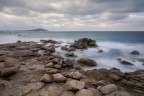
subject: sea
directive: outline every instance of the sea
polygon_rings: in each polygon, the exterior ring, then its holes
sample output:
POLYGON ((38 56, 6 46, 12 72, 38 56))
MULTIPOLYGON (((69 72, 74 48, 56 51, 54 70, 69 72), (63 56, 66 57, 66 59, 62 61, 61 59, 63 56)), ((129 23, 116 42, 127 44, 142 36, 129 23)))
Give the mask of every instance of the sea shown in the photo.
MULTIPOLYGON (((110 69, 113 68, 117 68, 124 72, 132 72, 138 70, 144 69, 144 32, 140 31, 1 31, 0 34, 0 44, 11 43, 13 43, 19 40, 24 41, 36 41, 34 42, 40 43, 40 40, 48 40, 50 39, 58 41, 63 41, 63 42, 60 46, 68 45, 69 44, 80 38, 88 38, 96 40, 96 44, 97 43, 99 47, 97 48, 90 48, 84 51, 78 50, 74 52, 77 56, 75 59, 76 60, 80 58, 90 58, 96 61, 97 62, 97 66, 93 67, 88 67, 84 66, 82 67, 77 64, 75 66, 83 68, 85 70, 90 70, 102 68, 110 69), (134 64, 133 66, 129 65, 124 65, 120 63, 117 59, 127 60, 127 61, 132 63, 134 64), (134 55, 130 54, 133 50, 137 50, 141 53, 138 55, 134 55), (103 53, 98 53, 99 50, 103 50, 103 53)), ((60 48, 56 48, 57 52, 64 56, 64 55, 66 52, 61 50, 60 48)))

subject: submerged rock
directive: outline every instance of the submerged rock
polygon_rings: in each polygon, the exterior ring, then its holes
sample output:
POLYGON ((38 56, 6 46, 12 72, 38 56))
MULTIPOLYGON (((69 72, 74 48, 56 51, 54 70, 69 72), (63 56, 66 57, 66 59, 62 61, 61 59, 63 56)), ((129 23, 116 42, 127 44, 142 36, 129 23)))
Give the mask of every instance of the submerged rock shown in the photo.
POLYGON ((96 61, 93 60, 88 58, 82 58, 77 61, 77 62, 83 65, 90 66, 96 66, 97 65, 96 61))

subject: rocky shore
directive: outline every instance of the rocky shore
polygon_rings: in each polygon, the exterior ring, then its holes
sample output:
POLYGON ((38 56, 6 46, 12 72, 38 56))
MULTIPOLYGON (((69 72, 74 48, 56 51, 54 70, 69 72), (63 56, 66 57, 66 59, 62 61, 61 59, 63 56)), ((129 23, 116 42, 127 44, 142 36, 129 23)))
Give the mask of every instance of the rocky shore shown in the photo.
MULTIPOLYGON (((133 72, 125 73, 120 71, 120 69, 113 68, 109 70, 104 68, 100 69, 88 70, 87 71, 75 66, 77 63, 81 66, 97 66, 97 62, 89 58, 82 58, 76 61, 73 57, 77 57, 72 52, 76 50, 84 50, 88 48, 94 47, 98 47, 96 41, 86 38, 82 38, 67 46, 62 46, 61 49, 67 52, 65 56, 61 56, 55 49, 60 46, 55 45, 57 44, 61 44, 61 42, 50 40, 41 40, 41 44, 34 42, 23 42, 19 41, 15 43, 9 44, 1 44, 0 47, 0 96, 144 96, 144 70, 140 70, 133 72)), ((122 64, 133 65, 126 61, 119 59, 122 64)), ((135 51, 130 54, 138 55, 140 52, 135 51)), ((99 52, 103 52, 102 50, 99 52)))

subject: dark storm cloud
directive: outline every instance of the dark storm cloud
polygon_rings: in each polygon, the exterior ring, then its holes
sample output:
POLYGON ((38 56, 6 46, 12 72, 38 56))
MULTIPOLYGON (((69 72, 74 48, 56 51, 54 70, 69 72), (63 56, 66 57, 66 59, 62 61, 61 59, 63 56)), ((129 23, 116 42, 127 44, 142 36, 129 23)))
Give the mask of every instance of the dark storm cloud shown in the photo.
POLYGON ((15 24, 15 25, 19 23, 19 21, 23 27, 26 23, 26 25, 33 26, 41 25, 42 26, 48 26, 60 28, 61 31, 64 26, 72 27, 74 30, 77 26, 79 30, 81 26, 82 27, 86 27, 85 26, 89 25, 90 29, 92 27, 99 29, 101 29, 104 27, 108 27, 111 29, 110 27, 118 27, 122 28, 126 24, 130 27, 139 26, 144 25, 144 23, 142 22, 136 22, 138 21, 142 21, 143 18, 144 20, 144 0, 0 0, 0 21, 7 25, 15 24), (129 21, 130 22, 132 23, 130 25, 129 21))

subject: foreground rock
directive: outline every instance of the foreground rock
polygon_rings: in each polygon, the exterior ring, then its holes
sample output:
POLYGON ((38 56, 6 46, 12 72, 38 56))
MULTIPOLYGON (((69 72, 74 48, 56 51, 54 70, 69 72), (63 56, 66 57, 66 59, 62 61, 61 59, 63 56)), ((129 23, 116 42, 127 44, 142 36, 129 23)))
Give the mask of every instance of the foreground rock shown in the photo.
POLYGON ((82 74, 77 71, 78 72, 71 72, 66 74, 66 77, 68 77, 76 79, 81 79, 82 78, 82 74))
POLYGON ((4 67, 9 68, 14 66, 20 61, 18 59, 10 57, 8 57, 4 59, 5 62, 4 67))
POLYGON ((77 49, 85 49, 89 47, 97 47, 96 42, 96 41, 91 39, 85 38, 81 38, 77 40, 71 45, 69 46, 72 47, 73 47, 77 49))
POLYGON ((70 80, 72 81, 68 81, 64 86, 66 90, 69 90, 76 91, 84 88, 85 84, 84 82, 76 80, 70 80))
POLYGON ((51 79, 49 75, 48 74, 44 74, 41 78, 40 81, 43 82, 47 83, 51 82, 51 79))
POLYGON ((75 96, 94 96, 93 92, 90 90, 85 89, 81 89, 81 90, 77 92, 75 96))
POLYGON ((83 65, 90 66, 96 66, 97 65, 96 61, 93 60, 88 58, 82 58, 77 61, 77 62, 83 65))
POLYGON ((114 84, 110 84, 106 85, 100 88, 100 92, 106 95, 118 90, 117 86, 114 84))
POLYGON ((54 81, 58 82, 62 82, 66 81, 66 76, 65 78, 62 74, 58 73, 56 74, 54 74, 53 77, 54 81))

